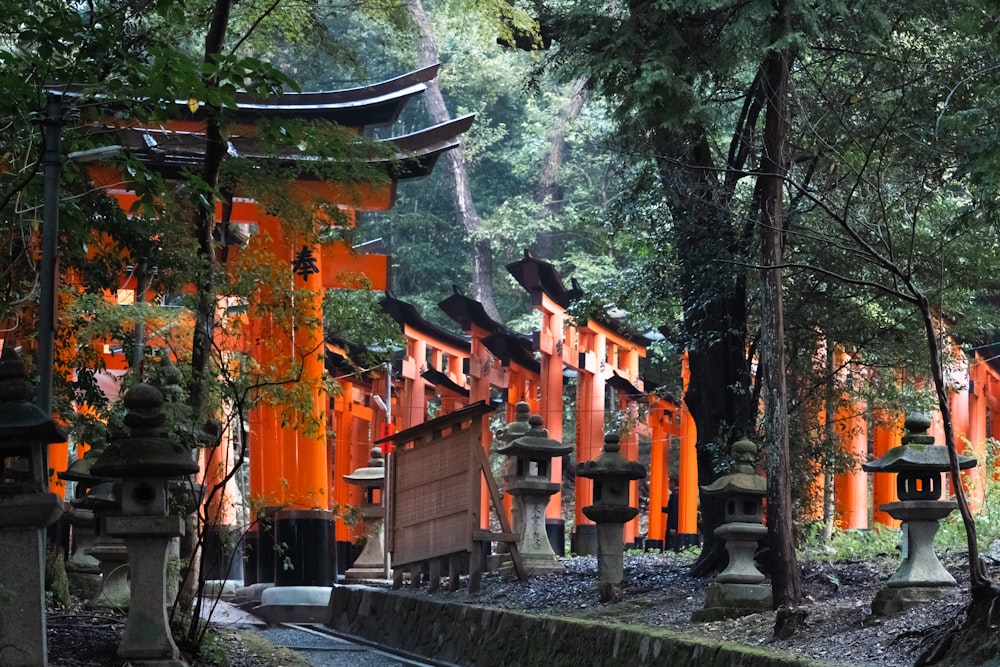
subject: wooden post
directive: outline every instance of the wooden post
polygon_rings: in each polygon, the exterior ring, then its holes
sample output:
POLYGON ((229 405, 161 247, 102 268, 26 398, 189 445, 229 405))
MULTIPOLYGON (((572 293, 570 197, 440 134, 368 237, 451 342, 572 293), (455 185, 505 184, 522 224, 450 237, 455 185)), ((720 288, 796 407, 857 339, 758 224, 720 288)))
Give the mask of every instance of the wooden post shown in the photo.
POLYGON ((986 362, 976 352, 970 363, 969 412, 969 429, 968 436, 970 451, 965 453, 979 460, 979 465, 966 471, 970 484, 970 491, 975 490, 969 499, 974 508, 980 508, 985 501, 986 481, 988 479, 986 438, 987 416, 987 397, 986 392, 989 385, 989 374, 986 362))
POLYGON ((649 417, 651 448, 650 481, 647 539, 647 548, 666 548, 665 534, 666 528, 663 508, 667 503, 669 472, 669 440, 668 425, 672 418, 672 414, 667 408, 664 400, 656 397, 651 397, 649 417))
MULTIPOLYGON (((576 461, 581 462, 594 460, 601 454, 604 440, 604 422, 605 380, 598 374, 599 364, 603 362, 606 352, 606 341, 605 336, 581 329, 577 331, 578 337, 578 352, 580 360, 578 374, 577 399, 577 438, 576 461)), ((583 508, 593 503, 593 480, 577 476, 576 485, 573 551, 580 555, 595 555, 597 547, 597 525, 583 514, 583 508)))

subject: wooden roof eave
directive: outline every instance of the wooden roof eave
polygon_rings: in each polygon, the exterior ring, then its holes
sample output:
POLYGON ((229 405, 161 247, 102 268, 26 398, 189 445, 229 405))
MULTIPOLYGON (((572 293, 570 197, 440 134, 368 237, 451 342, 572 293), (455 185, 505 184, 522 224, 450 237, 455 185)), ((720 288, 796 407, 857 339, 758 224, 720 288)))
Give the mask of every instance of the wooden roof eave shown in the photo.
POLYGON ((352 356, 351 347, 328 341, 325 345, 324 364, 326 371, 335 378, 341 378, 345 376, 351 376, 366 382, 370 381, 371 375, 368 371, 359 365, 352 356))
POLYGON ((425 91, 427 83, 436 77, 440 64, 435 64, 375 84, 340 90, 299 93, 286 93, 259 100, 246 93, 236 93, 237 108, 231 112, 237 122, 244 120, 251 121, 268 118, 322 119, 353 127, 380 126, 394 123, 405 105, 409 100, 425 91))
MULTIPOLYGON (((471 114, 409 134, 380 141, 396 149, 392 156, 376 156, 366 160, 370 164, 383 167, 393 180, 406 180, 428 176, 442 153, 460 146, 459 136, 471 127, 475 115, 471 114)), ((184 171, 198 168, 203 158, 203 144, 200 134, 180 133, 148 128, 126 128, 124 144, 134 151, 140 161, 167 178, 178 178, 184 171)), ((299 178, 305 180, 325 180, 320 169, 310 170, 309 165, 323 162, 319 157, 299 154, 276 155, 255 147, 251 138, 234 138, 229 141, 229 156, 251 163, 270 164, 296 171, 299 178)))
MULTIPOLYGON (((236 93, 236 107, 228 109, 228 116, 235 123, 251 123, 264 118, 282 118, 306 120, 325 120, 352 127, 381 126, 395 122, 408 101, 426 90, 426 84, 436 77, 440 65, 435 64, 374 84, 339 90, 298 93, 282 93, 262 100, 244 92, 236 93)), ((48 90, 65 97, 99 101, 105 100, 103 108, 109 110, 124 106, 112 99, 89 93, 81 86, 50 86, 48 90)), ((189 111, 189 100, 174 100, 178 112, 176 120, 201 122, 205 116, 205 107, 202 103, 194 112, 189 111)))
POLYGON ((455 383, 448 375, 434 368, 429 368, 421 373, 421 377, 433 385, 437 388, 467 399, 470 395, 470 390, 455 383))
POLYGON ((428 341, 440 343, 442 348, 447 347, 465 351, 465 356, 468 356, 471 346, 470 342, 466 339, 424 320, 415 307, 411 304, 386 293, 379 303, 383 310, 399 324, 401 328, 408 327, 425 337, 428 341))
POLYGON ((582 291, 574 284, 572 289, 566 288, 559 273, 552 264, 532 257, 529 251, 525 250, 523 259, 506 265, 507 269, 515 279, 532 297, 534 305, 540 305, 541 301, 539 295, 544 294, 564 309, 569 307, 570 303, 582 295, 582 291))
POLYGON ((606 384, 625 396, 631 399, 642 402, 649 399, 645 391, 641 390, 637 387, 625 377, 621 375, 616 371, 613 371, 610 377, 606 380, 606 384))
POLYGON ((460 293, 457 288, 453 286, 453 294, 438 303, 438 307, 443 311, 465 331, 470 331, 474 325, 485 331, 492 333, 503 330, 503 326, 492 319, 486 312, 481 303, 460 293))
POLYGON ((489 317, 481 303, 460 293, 455 289, 454 293, 437 305, 467 332, 475 326, 490 333, 481 339, 485 347, 505 364, 516 363, 526 370, 536 374, 540 372, 540 362, 533 357, 531 340, 513 331, 489 317))
POLYGON ((494 333, 484 338, 483 342, 489 351, 506 364, 514 363, 530 373, 537 375, 541 372, 541 364, 533 355, 531 349, 531 341, 526 338, 508 330, 494 333))

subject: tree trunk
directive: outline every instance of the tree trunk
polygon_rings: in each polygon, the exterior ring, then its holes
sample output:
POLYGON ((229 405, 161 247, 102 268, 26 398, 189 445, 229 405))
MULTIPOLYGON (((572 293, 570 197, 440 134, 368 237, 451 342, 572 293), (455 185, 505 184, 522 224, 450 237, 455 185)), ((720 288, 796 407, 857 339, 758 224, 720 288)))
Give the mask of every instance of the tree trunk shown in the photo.
MULTIPOLYGON (((456 217, 470 241, 472 253, 472 298, 480 302, 489 316, 497 321, 501 320, 493 295, 493 255, 491 245, 488 239, 476 237, 482 224, 473 200, 464 158, 464 149, 460 146, 445 153, 443 157, 453 184, 453 194, 456 217)), ((417 29, 420 67, 439 63, 438 49, 430 28, 430 23, 420 0, 407 0, 406 5, 411 19, 417 29)), ((437 79, 428 82, 424 102, 429 115, 434 123, 441 123, 450 119, 437 79)))
MULTIPOLYGON (((206 421, 207 386, 212 376, 211 359, 217 302, 215 279, 216 259, 213 235, 215 224, 215 200, 195 192, 187 193, 192 199, 192 225, 197 244, 198 269, 196 283, 195 325, 192 342, 191 375, 188 386, 188 404, 196 424, 206 421)), ((175 610, 190 617, 187 640, 193 640, 199 636, 198 613, 191 613, 198 592, 199 572, 198 546, 200 539, 198 513, 187 516, 185 533, 181 545, 181 556, 188 564, 182 578, 175 610)), ((227 150, 227 143, 223 136, 221 109, 208 106, 206 110, 206 142, 201 174, 202 183, 200 187, 214 190, 218 184, 221 166, 227 150)), ((216 0, 205 42, 204 63, 211 64, 221 54, 230 17, 233 0, 216 0)), ((205 75, 206 86, 214 86, 218 83, 215 75, 205 75)))
MULTIPOLYGON (((562 166, 565 160, 567 131, 572 122, 579 116, 587 97, 586 80, 580 77, 573 84, 570 98, 560 110, 553 128, 549 136, 548 147, 543 157, 539 186, 535 198, 536 202, 543 207, 549 215, 556 215, 563 210, 563 190, 560 180, 562 166)), ((543 259, 554 259, 556 251, 554 231, 546 230, 539 233, 533 248, 533 256, 543 259)))
MULTIPOLYGON (((194 330, 192 346, 192 373, 189 385, 189 403, 197 420, 205 417, 206 385, 208 381, 217 301, 215 282, 216 259, 213 235, 215 223, 215 201, 192 192, 194 211, 193 229, 198 246, 197 250, 199 271, 197 279, 196 325, 194 330)), ((201 173, 203 188, 216 189, 221 167, 228 145, 223 137, 221 109, 206 106, 206 144, 201 173)), ((221 52, 229 20, 233 0, 217 0, 206 37, 204 63, 213 63, 221 52)), ((206 86, 218 85, 214 75, 206 75, 206 86)))
MULTIPOLYGON (((691 377, 683 400, 695 423, 698 478, 699 487, 704 487, 716 479, 728 458, 730 444, 740 436, 753 434, 755 411, 751 395, 749 367, 747 361, 746 241, 742 237, 744 227, 729 215, 728 190, 718 178, 719 171, 713 163, 708 134, 700 127, 694 127, 682 141, 688 152, 682 162, 690 167, 679 181, 676 162, 662 159, 658 167, 676 202, 672 212, 673 236, 677 251, 680 275, 688 277, 683 284, 682 302, 684 311, 682 329, 691 377)), ((694 576, 708 576, 722 569, 728 561, 724 543, 713 531, 723 522, 723 500, 716 496, 699 493, 699 504, 703 548, 691 571, 694 576)), ((653 149, 657 155, 675 155, 677 138, 668 133, 653 134, 653 149)))
MULTIPOLYGON (((717 296, 706 302, 695 327, 699 327, 696 342, 688 348, 690 380, 684 401, 695 423, 697 436, 696 450, 699 486, 705 486, 718 477, 720 463, 728 456, 730 444, 738 437, 752 432, 749 405, 749 375, 745 354, 745 339, 741 333, 746 321, 744 286, 741 279, 729 295, 717 296), (706 342, 714 335, 718 337, 715 342, 706 342)), ((701 494, 699 498, 703 547, 701 555, 691 570, 693 575, 700 576, 709 575, 725 566, 727 559, 724 542, 715 536, 714 529, 722 524, 724 515, 724 500, 717 496, 701 494)))
MULTIPOLYGON (((798 604, 802 596, 800 576, 794 547, 789 454, 787 402, 785 378, 782 288, 783 184, 786 171, 787 103, 791 53, 788 47, 768 52, 764 66, 764 92, 766 100, 764 142, 757 185, 760 198, 762 230, 762 336, 760 357, 763 371, 764 426, 767 479, 767 524, 770 550, 772 588, 775 607, 798 604)), ((776 4, 777 12, 772 22, 772 42, 779 43, 790 31, 790 20, 784 0, 776 4)))

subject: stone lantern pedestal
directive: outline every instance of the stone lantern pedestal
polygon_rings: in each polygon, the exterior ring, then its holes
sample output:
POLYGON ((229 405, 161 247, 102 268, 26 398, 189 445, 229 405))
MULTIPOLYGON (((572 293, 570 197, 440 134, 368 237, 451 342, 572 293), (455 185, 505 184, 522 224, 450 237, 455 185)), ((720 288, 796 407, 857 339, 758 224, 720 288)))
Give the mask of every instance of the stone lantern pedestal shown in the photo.
POLYGON ((27 400, 30 390, 21 360, 13 348, 4 347, 0 359, 0 571, 2 578, 0 601, 0 664, 13 667, 35 667, 47 665, 47 654, 44 585, 45 528, 58 520, 63 511, 61 498, 48 491, 47 447, 51 443, 65 441, 66 435, 47 414, 27 400))
POLYGON ((121 514, 121 505, 112 481, 91 477, 93 483, 83 496, 73 501, 73 516, 79 511, 84 518, 88 514, 92 517, 94 533, 84 557, 74 561, 78 563, 95 561, 99 577, 98 584, 88 599, 90 606, 98 608, 119 609, 128 609, 130 597, 128 558, 127 547, 122 539, 108 534, 106 524, 107 516, 121 514))
MULTIPOLYGON (((511 496, 510 508, 511 524, 512 530, 519 535, 524 535, 523 519, 524 515, 522 496, 510 494, 510 487, 514 482, 516 474, 516 461, 514 457, 505 456, 503 466, 502 476, 504 483, 504 493, 511 496)), ((527 402, 521 401, 515 404, 515 415, 514 420, 505 424, 504 428, 499 430, 494 434, 497 447, 507 445, 516 439, 527 434, 529 430, 530 407, 527 402)), ((505 542, 498 542, 495 546, 495 552, 499 555, 500 568, 509 569, 513 566, 509 559, 509 544, 505 542)))
MULTIPOLYGON (((872 614, 883 616, 891 615, 921 603, 950 596, 957 592, 957 583, 940 562, 933 548, 933 542, 941 519, 946 518, 957 506, 957 502, 941 500, 941 474, 950 469, 947 448, 934 444, 934 437, 927 432, 932 422, 926 415, 915 413, 907 416, 904 425, 907 432, 902 438, 901 445, 893 448, 880 458, 861 465, 865 471, 873 473, 895 472, 899 502, 881 504, 880 508, 902 523, 903 540, 901 564, 872 602, 872 614)), ((976 466, 975 458, 959 455, 959 469, 967 469, 976 466)))
MULTIPOLYGON (((548 537, 545 518, 549 498, 559 490, 559 485, 551 481, 551 459, 572 451, 573 447, 547 437, 549 433, 542 427, 543 421, 539 415, 530 415, 528 432, 496 448, 497 452, 508 457, 511 462, 511 473, 508 477, 506 490, 515 498, 519 498, 521 509, 520 524, 516 529, 520 534, 518 546, 527 574, 536 574, 564 571, 564 566, 558 559, 548 537)), ((526 412, 528 407, 526 403, 518 403, 518 412, 526 412)))
POLYGON ((63 511, 57 495, 49 493, 33 493, 0 497, 0 572, 9 573, 3 577, 3 595, 0 599, 0 664, 13 667, 34 667, 47 664, 44 582, 45 528, 59 519, 63 511))
POLYGON ((383 524, 385 513, 382 500, 385 478, 385 463, 381 450, 377 447, 372 449, 367 467, 358 468, 349 475, 344 475, 342 479, 351 484, 362 486, 364 493, 364 502, 360 509, 364 520, 366 540, 363 550, 351 567, 345 571, 345 579, 354 582, 387 578, 383 532, 383 524))
POLYGON ((68 515, 72 539, 73 551, 71 556, 66 562, 65 566, 68 580, 71 591, 75 591, 81 598, 91 599, 99 593, 101 584, 100 562, 91 554, 96 538, 96 518, 92 510, 74 507, 68 515))
POLYGON ((576 474, 593 480, 593 504, 583 508, 583 513, 597 525, 599 594, 601 602, 611 602, 615 597, 615 590, 624 578, 623 562, 624 546, 623 525, 638 515, 638 509, 629 506, 629 487, 631 481, 646 478, 646 468, 641 463, 629 461, 620 454, 620 436, 616 433, 606 433, 603 454, 593 461, 578 463, 576 474))
POLYGON ((93 460, 85 457, 73 461, 68 470, 58 473, 58 477, 65 482, 73 484, 73 497, 71 501, 71 510, 66 517, 70 526, 71 542, 71 551, 65 566, 70 589, 82 598, 95 599, 100 592, 102 581, 100 563, 91 552, 97 537, 97 519, 94 509, 86 505, 86 498, 90 489, 99 481, 89 473, 93 460))
MULTIPOLYGON (((120 537, 109 534, 107 528, 107 517, 112 513, 105 510, 96 513, 98 530, 94 543, 89 552, 97 561, 101 576, 101 585, 95 596, 88 603, 95 608, 120 609, 128 609, 131 600, 129 569, 129 557, 125 541, 120 537)), ((116 509, 113 514, 120 514, 116 509)))
POLYGON ((127 549, 130 584, 129 612, 125 630, 116 652, 119 657, 129 659, 133 664, 148 667, 186 667, 187 663, 179 659, 179 651, 171 636, 167 611, 166 573, 170 541, 184 534, 183 518, 175 516, 135 516, 122 515, 107 517, 108 534, 122 538, 127 549))
POLYGON ((692 621, 701 622, 737 617, 772 609, 773 599, 771 588, 764 583, 767 577, 757 569, 754 558, 758 542, 767 537, 767 528, 762 522, 762 499, 766 494, 766 478, 755 474, 753 464, 757 449, 755 444, 745 438, 733 443, 731 454, 735 464, 731 473, 702 488, 707 495, 719 495, 725 498, 724 523, 715 530, 715 534, 725 541, 729 562, 725 570, 716 577, 716 582, 707 588, 704 608, 692 614, 692 621))
POLYGON ((163 395, 159 389, 149 384, 139 383, 130 388, 123 398, 128 412, 124 418, 127 433, 114 438, 93 467, 94 475, 121 479, 121 514, 105 517, 106 535, 122 539, 127 548, 130 585, 129 612, 124 633, 116 655, 143 667, 186 667, 172 638, 167 613, 167 561, 171 541, 184 533, 183 518, 168 513, 168 480, 188 476, 198 470, 189 448, 168 438, 162 409, 163 395))

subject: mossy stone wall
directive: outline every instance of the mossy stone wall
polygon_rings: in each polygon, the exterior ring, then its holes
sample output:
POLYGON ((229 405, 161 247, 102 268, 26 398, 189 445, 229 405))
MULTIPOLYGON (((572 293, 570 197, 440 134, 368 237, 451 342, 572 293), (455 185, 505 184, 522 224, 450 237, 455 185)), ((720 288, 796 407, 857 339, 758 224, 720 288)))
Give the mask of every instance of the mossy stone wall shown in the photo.
POLYGON ((706 639, 660 630, 498 610, 467 604, 434 600, 424 595, 360 586, 336 586, 332 592, 327 625, 336 631, 392 646, 428 658, 461 665, 521 667, 604 667, 615 664, 637 667, 656 665, 674 667, 818 667, 829 664, 732 644, 716 643, 706 639))

